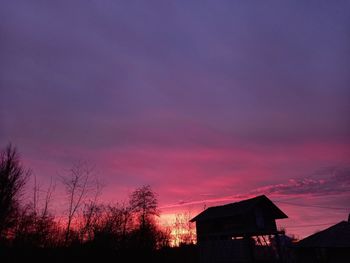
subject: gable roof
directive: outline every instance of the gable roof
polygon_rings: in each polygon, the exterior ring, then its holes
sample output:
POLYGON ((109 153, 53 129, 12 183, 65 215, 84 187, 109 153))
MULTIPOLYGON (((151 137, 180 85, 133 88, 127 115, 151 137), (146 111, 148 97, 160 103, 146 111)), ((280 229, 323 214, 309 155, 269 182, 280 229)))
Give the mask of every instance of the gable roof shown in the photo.
POLYGON ((328 248, 335 247, 346 247, 350 248, 350 222, 342 221, 324 230, 309 236, 303 239, 297 243, 298 247, 328 248))
POLYGON ((190 222, 202 221, 209 220, 217 218, 228 217, 243 214, 252 211, 259 205, 263 204, 267 206, 272 216, 276 219, 287 218, 288 216, 281 211, 273 202, 264 195, 261 195, 256 197, 238 202, 228 204, 220 206, 211 207, 202 212, 195 217, 190 220, 190 222))

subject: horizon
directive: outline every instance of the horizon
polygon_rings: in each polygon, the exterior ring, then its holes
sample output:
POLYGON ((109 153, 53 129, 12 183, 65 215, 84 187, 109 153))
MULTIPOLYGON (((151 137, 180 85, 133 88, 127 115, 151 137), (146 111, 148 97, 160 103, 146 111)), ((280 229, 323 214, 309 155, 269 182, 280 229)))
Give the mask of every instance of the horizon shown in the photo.
MULTIPOLYGON (((159 196, 159 206, 162 212, 161 223, 168 226, 176 213, 189 212, 194 216, 205 207, 225 204, 264 194, 276 204, 290 218, 277 221, 277 225, 300 239, 348 218, 350 210, 350 80, 348 72, 350 65, 350 17, 348 13, 350 3, 341 1, 337 3, 313 1, 307 3, 290 1, 217 2, 204 1, 200 4, 186 1, 141 3, 106 1, 102 2, 64 1, 57 3, 30 3, 26 1, 10 1, 3 3, 0 13, 1 33, 0 53, 1 59, 0 149, 10 142, 17 146, 25 167, 30 168, 43 189, 49 185, 51 178, 55 181, 77 162, 82 161, 94 167, 94 171, 104 185, 101 202, 108 203, 126 200, 133 190, 143 185, 150 185, 159 196)), ((62 189, 57 187, 53 210, 57 215, 62 214, 62 189)), ((34 181, 29 181, 27 187, 32 187, 34 181)))

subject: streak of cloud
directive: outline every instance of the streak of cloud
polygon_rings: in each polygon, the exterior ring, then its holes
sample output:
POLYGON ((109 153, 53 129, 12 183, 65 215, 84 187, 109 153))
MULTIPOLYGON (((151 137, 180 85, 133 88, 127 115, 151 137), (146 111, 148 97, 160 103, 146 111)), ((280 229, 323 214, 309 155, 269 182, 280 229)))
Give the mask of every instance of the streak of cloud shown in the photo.
POLYGON ((254 189, 246 193, 203 199, 187 201, 183 201, 173 204, 166 205, 162 207, 163 209, 176 208, 176 207, 189 206, 204 204, 218 204, 226 202, 231 202, 249 198, 259 195, 266 195, 273 198, 280 197, 288 197, 299 198, 306 195, 311 196, 319 196, 326 197, 329 195, 347 195, 350 201, 350 169, 347 167, 341 169, 332 167, 332 173, 331 174, 320 179, 311 179, 312 176, 305 178, 291 179, 285 183, 268 185, 254 189))

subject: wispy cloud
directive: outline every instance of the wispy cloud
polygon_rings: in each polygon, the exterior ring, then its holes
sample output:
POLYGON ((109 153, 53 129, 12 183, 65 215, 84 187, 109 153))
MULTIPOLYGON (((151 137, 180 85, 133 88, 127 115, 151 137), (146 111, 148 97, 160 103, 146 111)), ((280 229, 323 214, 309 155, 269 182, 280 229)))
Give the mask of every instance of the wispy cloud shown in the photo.
POLYGON ((316 179, 310 177, 306 178, 290 179, 287 183, 281 184, 277 184, 269 185, 262 187, 256 189, 250 192, 250 194, 269 194, 292 195, 302 195, 306 194, 311 195, 324 195, 337 194, 350 193, 350 168, 344 168, 342 169, 335 169, 330 176, 324 178, 316 179))
POLYGON ((346 167, 342 168, 336 168, 332 167, 325 170, 321 173, 318 171, 309 177, 293 179, 289 179, 286 183, 274 184, 268 185, 254 189, 246 193, 210 198, 187 201, 182 201, 174 204, 166 205, 162 207, 164 209, 204 204, 213 203, 221 203, 231 201, 237 201, 245 198, 249 198, 258 195, 281 196, 291 196, 296 197, 306 195, 316 196, 339 195, 350 195, 350 168, 346 167), (321 178, 314 178, 317 173, 321 178), (326 171, 330 173, 327 175, 323 174, 326 171))

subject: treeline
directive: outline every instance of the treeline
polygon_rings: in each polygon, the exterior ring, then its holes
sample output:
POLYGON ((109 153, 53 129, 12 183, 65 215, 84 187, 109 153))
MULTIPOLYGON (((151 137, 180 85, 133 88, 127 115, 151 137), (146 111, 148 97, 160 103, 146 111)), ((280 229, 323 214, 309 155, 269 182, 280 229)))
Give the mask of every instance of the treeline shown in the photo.
MULTIPOLYGON (((16 262, 28 256, 45 261, 49 260, 57 262, 75 259, 72 261, 91 261, 104 256, 129 260, 138 258, 163 257, 169 253, 171 240, 170 229, 161 228, 157 223, 156 219, 159 215, 157 194, 153 191, 149 185, 142 186, 131 193, 128 202, 112 204, 105 204, 98 202, 102 187, 93 175, 93 169, 82 163, 73 166, 60 180, 65 190, 65 218, 58 219, 50 210, 53 193, 55 187, 53 183, 43 192, 29 170, 25 169, 19 157, 17 150, 10 144, 1 152, 0 168, 0 251, 2 258, 12 262, 16 262), (34 178, 34 185, 31 195, 31 201, 23 203, 23 196, 30 177, 34 178), (20 256, 17 251, 22 251, 20 256)), ((177 243, 193 243, 193 237, 179 231, 177 243)), ((188 222, 182 222, 178 216, 176 222, 178 229, 188 222)), ((174 254, 171 259, 175 260, 176 256, 174 254)))

